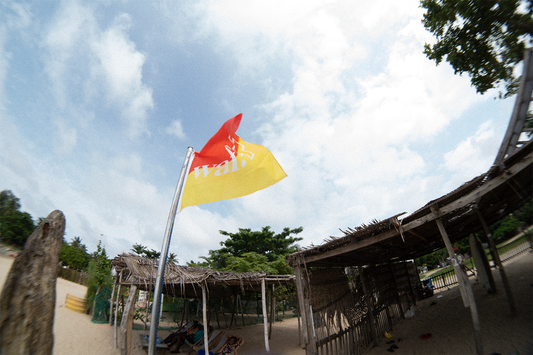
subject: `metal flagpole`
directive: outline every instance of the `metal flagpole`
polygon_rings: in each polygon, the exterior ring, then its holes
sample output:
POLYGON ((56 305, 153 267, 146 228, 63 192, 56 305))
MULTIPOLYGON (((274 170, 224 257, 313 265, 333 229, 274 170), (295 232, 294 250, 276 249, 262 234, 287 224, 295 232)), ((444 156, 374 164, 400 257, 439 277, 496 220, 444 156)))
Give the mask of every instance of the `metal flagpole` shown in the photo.
POLYGON ((152 306, 151 323, 149 337, 149 342, 148 355, 155 355, 157 331, 159 321, 160 309, 160 303, 167 257, 171 236, 178 205, 181 199, 181 195, 186 178, 188 168, 193 151, 193 147, 188 147, 186 156, 180 175, 176 189, 170 213, 167 222, 165 237, 163 243, 158 266, 156 282, 154 292, 154 297, 152 306))

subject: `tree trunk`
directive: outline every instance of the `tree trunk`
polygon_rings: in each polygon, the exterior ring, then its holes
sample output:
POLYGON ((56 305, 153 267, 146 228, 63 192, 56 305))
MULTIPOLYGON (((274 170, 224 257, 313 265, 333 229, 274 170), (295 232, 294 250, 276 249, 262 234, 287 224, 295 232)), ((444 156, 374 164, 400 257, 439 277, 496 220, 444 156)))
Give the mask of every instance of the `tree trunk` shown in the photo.
POLYGON ((30 354, 47 355, 52 354, 53 342, 53 325, 56 295, 56 280, 59 269, 59 256, 65 228, 65 217, 61 211, 55 210, 48 215, 28 238, 23 251, 14 261, 0 296, 0 354, 30 354))

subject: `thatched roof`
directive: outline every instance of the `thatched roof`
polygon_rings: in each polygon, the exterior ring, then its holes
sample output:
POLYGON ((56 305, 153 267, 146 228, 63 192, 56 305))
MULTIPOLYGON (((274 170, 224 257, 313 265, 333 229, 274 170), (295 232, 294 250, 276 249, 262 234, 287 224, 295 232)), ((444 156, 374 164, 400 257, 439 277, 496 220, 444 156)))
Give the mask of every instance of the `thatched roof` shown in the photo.
POLYGON ((481 231, 482 226, 475 209, 477 207, 489 226, 529 202, 533 195, 533 139, 504 160, 502 165, 506 168, 494 166, 487 172, 464 184, 455 190, 427 204, 407 217, 400 219, 401 213, 381 221, 375 220, 368 225, 342 230, 344 237, 329 237, 322 245, 308 247, 288 256, 289 264, 325 267, 339 267, 385 263, 392 261, 414 259, 445 247, 442 237, 436 223, 436 219, 440 218, 443 222, 451 243, 464 239, 471 233, 481 231))
MULTIPOLYGON (((294 284, 294 275, 269 275, 263 272, 238 273, 217 271, 202 267, 190 267, 170 264, 166 264, 163 286, 163 293, 175 296, 182 296, 196 298, 202 296, 201 285, 208 285, 210 297, 223 297, 238 291, 251 291, 260 292, 262 280, 267 284, 294 284)), ((159 261, 125 253, 123 254, 115 257, 112 264, 117 273, 122 273, 121 283, 125 285, 134 284, 139 288, 145 290, 153 290, 156 280, 159 261)))

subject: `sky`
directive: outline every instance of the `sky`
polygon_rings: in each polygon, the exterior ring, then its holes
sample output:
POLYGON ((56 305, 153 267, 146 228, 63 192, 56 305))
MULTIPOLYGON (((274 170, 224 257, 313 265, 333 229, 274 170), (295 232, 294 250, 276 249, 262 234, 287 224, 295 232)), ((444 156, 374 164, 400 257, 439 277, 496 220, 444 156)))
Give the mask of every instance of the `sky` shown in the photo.
POLYGON ((467 75, 458 76, 446 62, 437 65, 423 54, 424 44, 436 41, 421 23, 424 11, 417 0, 335 1, 308 0, 274 1, 132 1, 122 0, 14 1, 0 0, 0 190, 10 190, 20 199, 21 209, 37 219, 59 209, 66 215, 66 241, 78 236, 91 252, 100 240, 110 257, 129 251, 135 243, 160 251, 179 174, 189 145, 198 152, 225 121, 240 113, 244 114, 237 135, 247 142, 264 145, 276 158, 288 176, 273 186, 244 197, 185 208, 176 217, 169 250, 176 255, 181 265, 207 255, 226 239, 219 230, 235 233, 241 228, 257 230, 269 225, 277 234, 285 228, 303 227, 301 247, 321 244, 330 237, 343 237, 342 231, 405 212, 409 214, 491 168, 511 115, 514 99, 499 100, 497 88, 479 96, 467 75))

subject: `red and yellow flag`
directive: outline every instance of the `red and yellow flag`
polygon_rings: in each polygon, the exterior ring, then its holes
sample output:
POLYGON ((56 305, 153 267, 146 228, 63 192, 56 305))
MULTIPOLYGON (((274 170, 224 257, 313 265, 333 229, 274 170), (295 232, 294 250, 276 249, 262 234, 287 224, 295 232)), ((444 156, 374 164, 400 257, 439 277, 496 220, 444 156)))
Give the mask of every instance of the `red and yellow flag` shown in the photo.
POLYGON ((239 126, 243 114, 239 114, 226 122, 220 129, 208 142, 199 153, 195 153, 188 174, 181 200, 181 209, 191 206, 244 196, 272 185, 287 176, 270 151, 263 146, 245 142, 235 133, 239 126))

